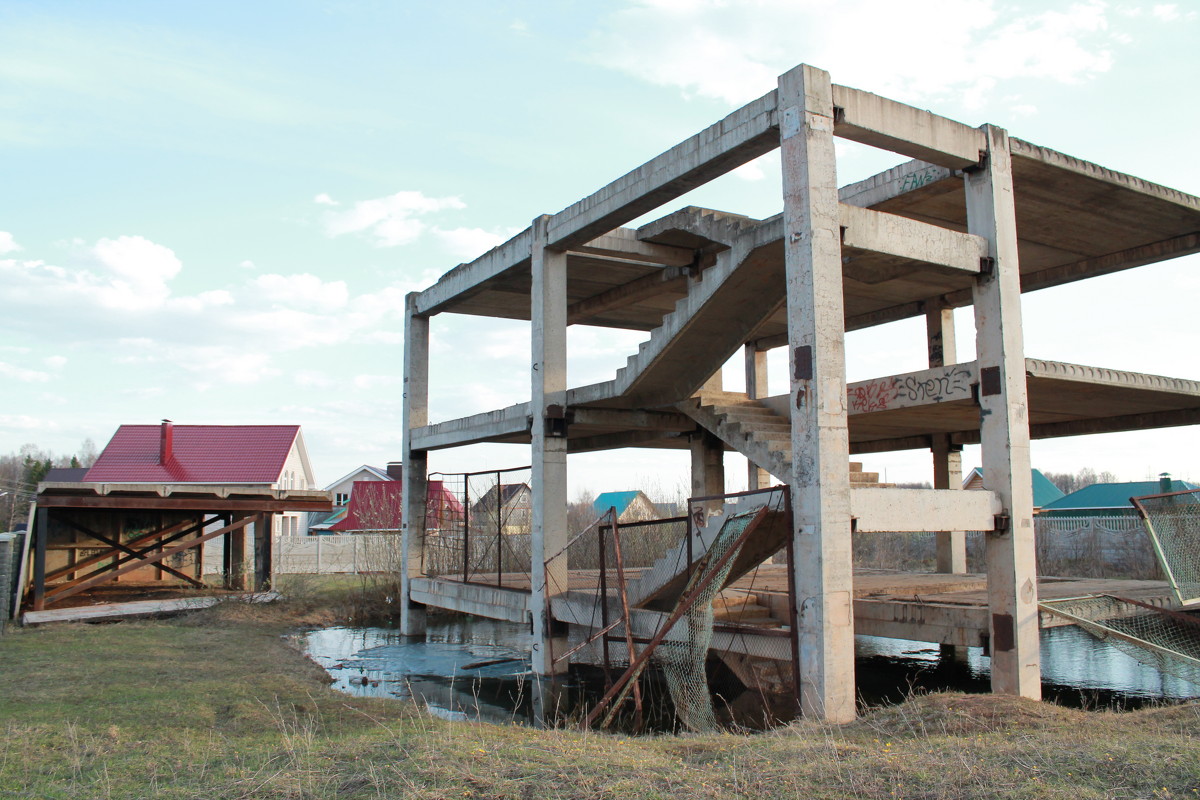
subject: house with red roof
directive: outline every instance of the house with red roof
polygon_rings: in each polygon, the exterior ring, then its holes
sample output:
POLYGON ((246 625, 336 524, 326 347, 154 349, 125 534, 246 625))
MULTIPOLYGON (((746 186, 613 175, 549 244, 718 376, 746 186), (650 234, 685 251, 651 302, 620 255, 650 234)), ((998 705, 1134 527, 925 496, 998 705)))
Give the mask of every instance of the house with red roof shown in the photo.
MULTIPOLYGON (((119 484, 190 484, 239 486, 288 490, 315 489, 315 481, 299 425, 178 425, 164 419, 160 425, 121 425, 82 480, 88 483, 119 484)), ((303 512, 289 512, 276 515, 274 529, 281 534, 296 534, 302 530, 303 512)))

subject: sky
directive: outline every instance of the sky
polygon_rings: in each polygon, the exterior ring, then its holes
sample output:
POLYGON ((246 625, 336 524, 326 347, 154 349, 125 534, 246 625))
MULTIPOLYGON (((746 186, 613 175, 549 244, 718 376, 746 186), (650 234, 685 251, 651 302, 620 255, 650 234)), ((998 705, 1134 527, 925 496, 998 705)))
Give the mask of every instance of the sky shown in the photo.
MULTIPOLYGON (((60 455, 73 453, 87 437, 102 447, 122 423, 301 424, 319 486, 359 466, 400 459, 404 296, 528 226, 532 218, 570 205, 775 86, 776 76, 802 61, 829 70, 835 82, 888 96, 973 125, 992 122, 1017 137, 1193 194, 1200 194, 1194 130, 1199 130, 1200 6, 1188 3, 961 0, 747 0, 626 0, 622 2, 381 2, 342 0, 271 2, 81 2, 4 0, 0 10, 0 453, 31 442, 60 455)), ((1023 296, 1026 353, 1030 356, 1200 380, 1200 255, 1023 296)), ((529 325, 441 314, 432 321, 431 417, 438 421, 529 400, 529 325)), ((1163 471, 1200 480, 1200 427, 1034 442, 1033 465, 1045 471, 1107 470, 1132 481, 1163 471)), ((687 453, 632 449, 570 458, 571 494, 642 487, 665 497, 687 493, 687 453)), ((770 154, 641 218, 648 221, 687 204, 767 218, 782 208, 777 154, 770 154)), ((848 336, 848 374, 851 381, 924 368, 923 323, 915 319, 848 336)), ((571 386, 609 379, 645 335, 576 326, 569 332, 571 386)), ((431 469, 455 473, 527 464, 526 447, 479 446, 431 454, 431 469)), ((839 184, 859 180, 905 159, 864 146, 839 141, 839 184)), ((889 481, 930 480, 929 453, 914 451, 862 458, 889 481)), ((966 309, 958 313, 959 358, 973 359, 973 322, 966 309)), ((727 457, 729 489, 744 487, 744 459, 727 457)), ((786 392, 781 349, 773 354, 771 391, 786 392)), ((740 368, 729 367, 725 386, 741 389, 740 368)), ((979 464, 978 448, 966 449, 965 468, 979 464)))

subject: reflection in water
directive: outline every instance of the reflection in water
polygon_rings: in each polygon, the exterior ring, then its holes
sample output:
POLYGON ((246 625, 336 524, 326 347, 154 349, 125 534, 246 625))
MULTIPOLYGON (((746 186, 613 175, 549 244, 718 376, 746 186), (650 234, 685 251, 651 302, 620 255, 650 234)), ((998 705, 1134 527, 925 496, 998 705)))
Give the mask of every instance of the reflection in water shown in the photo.
MULTIPOLYGON (((505 723, 542 723, 534 695, 547 689, 530 675, 528 626, 474 618, 446 615, 430 617, 426 638, 404 637, 388 628, 331 628, 309 632, 305 638, 306 652, 332 676, 334 688, 352 695, 411 698, 441 717, 505 723)), ((1118 649, 1074 627, 1058 627, 1041 632, 1043 685, 1045 697, 1065 705, 1094 708, 1135 708, 1150 702, 1171 701, 1200 696, 1200 688, 1140 663, 1118 649)), ((949 690, 988 692, 990 660, 976 647, 950 652, 935 644, 862 636, 856 639, 857 690, 863 706, 899 702, 913 692, 949 690)), ((578 666, 554 685, 561 718, 578 714, 596 700, 604 690, 603 672, 595 667, 578 666)), ((647 694, 657 698, 648 729, 661 731, 673 728, 665 688, 650 686, 647 694)))

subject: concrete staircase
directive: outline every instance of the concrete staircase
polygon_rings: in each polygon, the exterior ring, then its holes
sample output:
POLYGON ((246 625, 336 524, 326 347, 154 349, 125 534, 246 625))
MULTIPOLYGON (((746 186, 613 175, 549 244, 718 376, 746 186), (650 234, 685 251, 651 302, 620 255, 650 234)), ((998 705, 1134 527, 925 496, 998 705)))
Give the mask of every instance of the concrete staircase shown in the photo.
MULTIPOLYGON (((705 392, 676 405, 679 409, 738 452, 782 482, 786 483, 791 481, 791 456, 790 421, 759 401, 751 399, 745 394, 733 392, 705 392)), ((878 472, 864 472, 860 462, 850 462, 850 488, 884 488, 891 485, 880 483, 878 472)))
POLYGON ((781 233, 777 229, 781 223, 763 223, 747 218, 694 209, 674 222, 670 230, 678 234, 681 229, 725 249, 716 255, 716 264, 703 270, 699 278, 690 284, 687 296, 681 298, 638 350, 617 373, 614 389, 637 405, 650 408, 674 403, 698 390, 785 300, 781 233), (780 299, 775 303, 763 303, 763 297, 780 299), (719 235, 728 245, 712 240, 719 235))
POLYGON ((722 588, 734 582, 761 564, 784 546, 790 533, 785 512, 779 507, 778 497, 773 493, 732 498, 700 528, 691 533, 690 561, 687 537, 628 585, 627 592, 630 604, 635 607, 665 610, 672 608, 685 588, 691 567, 704 555, 728 522, 733 518, 755 513, 765 505, 772 506, 737 555, 722 588))

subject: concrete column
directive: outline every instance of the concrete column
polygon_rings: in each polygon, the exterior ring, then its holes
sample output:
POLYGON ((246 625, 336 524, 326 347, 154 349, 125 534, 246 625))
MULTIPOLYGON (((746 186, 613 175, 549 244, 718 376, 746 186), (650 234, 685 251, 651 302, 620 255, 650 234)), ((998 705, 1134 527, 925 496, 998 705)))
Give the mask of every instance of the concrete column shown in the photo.
POLYGON ((566 671, 568 663, 553 664, 553 658, 567 650, 566 637, 553 622, 550 612, 551 599, 568 590, 568 566, 565 552, 546 565, 547 557, 558 555, 567 544, 567 444, 565 423, 567 378, 566 343, 567 316, 566 271, 566 253, 546 248, 546 226, 550 217, 542 216, 533 221, 531 318, 532 324, 532 428, 532 585, 531 612, 533 621, 532 670, 540 675, 566 671))
POLYGON ((407 295, 405 325, 404 385, 402 403, 402 500, 401 633, 405 635, 422 635, 425 631, 425 607, 411 601, 411 580, 422 574, 426 531, 428 457, 426 451, 413 449, 412 430, 428 425, 429 347, 429 318, 416 315, 413 311, 416 294, 407 295))
POLYGON ((790 374, 791 439, 793 460, 792 489, 801 686, 799 694, 803 713, 833 722, 850 721, 855 715, 852 567, 842 273, 831 82, 828 73, 802 64, 780 77, 778 86, 783 180, 787 307, 790 374))
POLYGON ((974 287, 977 361, 980 375, 981 437, 984 487, 1000 495, 1008 527, 989 535, 986 549, 988 580, 992 691, 1040 699, 1040 659, 1026 374, 1024 361, 1016 227, 1010 150, 1006 131, 984 125, 988 147, 984 164, 965 175, 968 232, 988 239, 990 262, 974 287))
MULTIPOLYGON (((940 297, 927 303, 926 314, 929 367, 935 367, 957 363, 953 309, 948 307, 940 297)), ((932 486, 936 489, 960 489, 962 484, 961 447, 952 445, 948 434, 934 434, 931 449, 933 461, 934 481, 932 486)), ((965 531, 936 532, 936 566, 938 573, 961 573, 967 572, 965 531)))
MULTIPOLYGON (((696 497, 705 497, 725 494, 724 454, 724 445, 722 441, 707 430, 697 429, 690 439, 691 463, 691 496, 696 497)), ((723 505, 723 501, 713 501, 705 504, 709 514, 716 513, 723 505)))
POLYGON ((270 590, 272 586, 273 523, 275 518, 274 514, 264 512, 258 514, 253 524, 254 532, 254 591, 261 592, 270 590))
MULTIPOLYGON (((761 399, 768 396, 767 379, 767 351, 760 351, 752 341, 744 345, 745 382, 747 394, 750 399, 761 399)), ((768 472, 752 462, 748 461, 748 479, 747 490, 753 490, 767 488, 770 484, 770 476, 768 472)))

